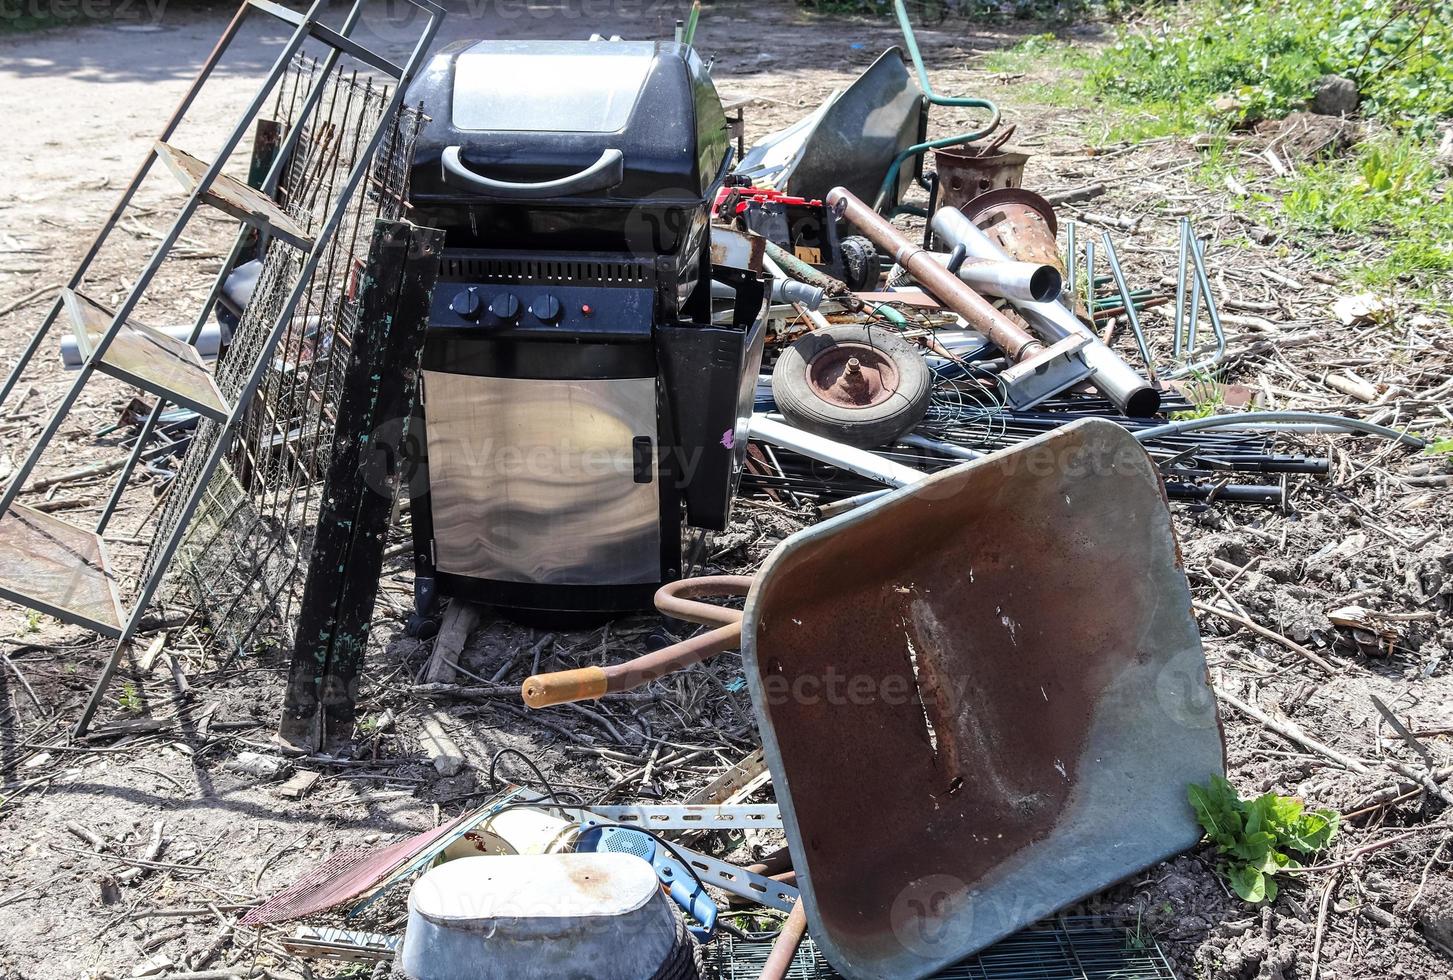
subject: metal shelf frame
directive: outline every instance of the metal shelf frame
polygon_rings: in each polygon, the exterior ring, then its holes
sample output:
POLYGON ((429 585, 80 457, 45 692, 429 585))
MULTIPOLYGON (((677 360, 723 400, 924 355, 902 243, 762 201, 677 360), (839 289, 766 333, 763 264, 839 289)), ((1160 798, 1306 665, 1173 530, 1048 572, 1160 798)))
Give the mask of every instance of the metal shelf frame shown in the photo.
MULTIPOLYGON (((66 297, 80 290, 92 265, 197 98, 249 16, 256 12, 290 24, 295 28, 214 160, 191 184, 175 220, 105 329, 93 342, 80 370, 0 497, 0 517, 10 511, 34 470, 103 360, 200 205, 208 203, 228 161, 267 104, 267 100, 306 41, 313 38, 329 48, 315 76, 296 121, 285 136, 259 192, 271 198, 342 54, 389 74, 395 83, 382 119, 393 120, 402 106, 407 85, 422 63, 444 17, 444 9, 432 0, 406 0, 427 17, 403 66, 396 65, 351 38, 368 0, 355 0, 338 31, 320 23, 327 0, 317 0, 303 13, 266 0, 247 0, 238 9, 71 276, 0 389, 0 412, 64 311, 66 297)), ((79 735, 88 728, 119 662, 163 580, 213 473, 221 462, 315 271, 345 216, 348 203, 363 180, 389 126, 378 125, 343 185, 335 193, 320 226, 312 231, 300 271, 262 349, 222 422, 226 430, 213 447, 177 523, 162 542, 159 560, 139 586, 139 593, 126 613, 115 648, 75 729, 79 735)), ((154 391, 157 401, 123 466, 93 532, 102 538, 168 401, 167 393, 154 391)), ((221 294, 227 276, 247 246, 252 222, 245 223, 221 267, 186 339, 194 347, 221 294)), ((278 235, 294 247, 305 244, 294 235, 278 235)), ((265 247, 269 226, 262 215, 260 232, 265 247)), ((94 623, 63 616, 68 621, 94 628, 94 623)), ((27 604, 27 597, 11 593, 6 597, 27 604)))

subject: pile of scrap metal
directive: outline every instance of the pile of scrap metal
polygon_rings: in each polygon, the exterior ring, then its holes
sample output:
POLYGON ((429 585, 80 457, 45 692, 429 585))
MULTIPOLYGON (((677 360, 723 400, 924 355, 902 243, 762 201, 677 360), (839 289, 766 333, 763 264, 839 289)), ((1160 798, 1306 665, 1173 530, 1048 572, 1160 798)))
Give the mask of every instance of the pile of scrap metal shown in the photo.
POLYGON ((411 880, 404 939, 307 935, 293 940, 310 948, 397 950, 397 968, 412 980, 551 977, 608 980, 703 976, 702 947, 728 931, 717 914, 721 894, 788 914, 761 977, 782 977, 805 933, 840 975, 851 978, 927 978, 1056 911, 1197 843, 1201 831, 1186 802, 1185 785, 1224 771, 1224 749, 1187 586, 1155 467, 1126 430, 1103 420, 1087 419, 939 474, 784 540, 755 578, 691 579, 665 586, 655 600, 662 614, 712 627, 700 636, 628 662, 530 677, 521 696, 535 710, 627 690, 738 646, 776 801, 769 805, 598 806, 552 788, 538 772, 532 789, 508 787, 483 807, 412 839, 371 851, 343 852, 247 915, 244 924, 277 922, 376 897, 386 886, 411 880), (787 846, 770 864, 739 868, 684 845, 679 834, 780 828, 787 846), (742 611, 702 601, 707 596, 746 596, 742 611))
POLYGON ((1228 348, 1201 241, 1188 221, 1181 222, 1175 268, 1150 287, 1133 288, 1108 231, 1092 238, 1067 221, 1062 250, 1058 217, 1049 201, 1021 186, 1028 155, 1007 145, 1014 127, 999 127, 999 111, 983 100, 947 98, 933 92, 902 2, 895 5, 913 72, 898 47, 885 52, 858 80, 794 125, 768 137, 747 153, 718 199, 713 239, 717 253, 742 257, 762 253, 761 266, 774 276, 766 355, 770 370, 759 386, 744 488, 794 505, 806 500, 834 510, 842 501, 992 452, 1086 416, 1102 416, 1131 431, 1161 467, 1169 496, 1193 501, 1286 504, 1285 473, 1325 474, 1328 459, 1277 449, 1277 430, 1369 432, 1410 441, 1402 434, 1338 418, 1228 415, 1209 418, 1198 403, 1225 401, 1217 372, 1228 348), (927 114, 932 105, 988 108, 992 118, 980 131, 927 141, 927 114), (920 242, 890 220, 902 212, 925 219, 920 242), (1156 337, 1141 315, 1151 308, 1171 324, 1156 337), (1123 353, 1106 341, 1122 325, 1132 342, 1123 353), (926 193, 926 207, 904 201, 916 185, 926 193), (1097 252, 1109 271, 1097 275, 1097 252))
MULTIPOLYGON (((718 911, 724 897, 787 915, 759 975, 784 977, 804 936, 846 978, 925 978, 1199 841, 1184 787, 1224 770, 1224 747, 1164 489, 1198 467, 1284 471, 1316 463, 1274 454, 1258 432, 1192 436, 1209 419, 1157 424, 1152 417, 1180 401, 1160 384, 1136 312, 1156 297, 1130 289, 1108 237, 1102 240, 1119 303, 1103 302, 1060 257, 1054 210, 1019 185, 1024 156, 1006 148, 990 103, 934 95, 899 4, 917 86, 899 49, 890 50, 853 86, 731 167, 728 127, 709 72, 683 37, 676 42, 465 42, 441 51, 412 94, 430 116, 414 163, 413 214, 448 233, 425 341, 421 425, 430 465, 413 486, 417 625, 429 622, 439 597, 484 602, 520 620, 569 625, 643 607, 708 628, 689 639, 628 661, 528 677, 520 695, 536 711, 630 690, 731 649, 739 649, 776 803, 748 805, 724 795, 680 805, 602 806, 554 789, 538 770, 530 787, 504 786, 487 804, 432 831, 371 851, 343 852, 244 918, 246 925, 285 921, 410 884, 404 939, 309 930, 290 941, 318 953, 392 955, 410 980, 551 977, 627 980, 707 976, 703 952, 732 931, 718 911), (766 493, 852 496, 854 506, 781 542, 756 576, 684 579, 683 528, 724 529, 748 459, 749 436, 773 468, 748 475, 766 493), (768 862, 740 868, 687 846, 705 833, 779 830, 787 845, 768 862), (992 109, 986 129, 941 141, 925 139, 930 105, 992 109), (919 246, 890 222, 915 184, 930 190, 927 236, 919 246), (1135 368, 1094 330, 1113 305, 1135 334, 1143 365, 1135 368), (766 350, 776 357, 765 392, 759 380, 766 350), (830 461, 828 476, 796 460, 830 461), (701 600, 742 597, 742 609, 701 600)), ((1202 373, 1225 349, 1200 243, 1183 227, 1174 357, 1170 377, 1202 373), (1202 304, 1216 344, 1209 355, 1195 336, 1202 304)))
MULTIPOLYGON (((783 977, 803 936, 846 978, 924 978, 1200 840, 1184 789, 1224 770, 1224 748, 1162 482, 1189 465, 1272 470, 1312 464, 1273 455, 1257 435, 1192 437, 1222 419, 1146 422, 1166 405, 1136 313, 1148 297, 1129 288, 1108 237, 1101 243, 1144 364, 1133 368, 1092 329, 1105 307, 1060 258, 1053 209, 1018 186, 1022 156, 1004 148, 992 104, 934 94, 899 2, 916 85, 897 47, 809 118, 759 145, 733 170, 725 111, 686 28, 677 42, 467 41, 441 49, 408 92, 426 114, 406 183, 401 157, 392 184, 364 181, 385 128, 377 126, 323 228, 336 232, 355 187, 408 187, 412 225, 380 224, 359 300, 363 314, 339 418, 318 536, 347 558, 311 561, 283 734, 350 723, 393 483, 360 453, 393 449, 401 428, 419 442, 409 507, 415 554, 415 630, 427 629, 442 595, 563 628, 650 607, 708 630, 627 662, 528 677, 520 696, 534 710, 623 692, 737 647, 755 715, 775 804, 599 805, 555 790, 542 775, 431 831, 378 849, 342 851, 243 919, 253 925, 299 918, 411 883, 404 940, 313 928, 289 940, 294 948, 335 956, 392 956, 410 980, 534 977, 629 980, 703 977, 703 948, 728 931, 717 911, 723 894, 787 915, 760 976, 783 977), (683 532, 726 529, 753 439, 767 446, 764 492, 851 496, 855 507, 783 540, 754 577, 688 578, 683 532), (786 843, 770 864, 740 868, 686 846, 682 834, 775 829, 786 843), (994 117, 982 131, 928 141, 929 106, 985 107, 994 117), (930 189, 928 240, 917 246, 889 220, 916 184, 930 189), (775 344, 767 405, 758 389, 769 332, 775 344), (833 474, 794 469, 803 458, 832 462, 833 474), (701 600, 743 597, 740 610, 701 600), (893 489, 863 494, 855 478, 893 489), (388 404, 410 418, 374 418, 388 404)), ((178 515, 126 626, 92 710, 285 337, 310 329, 293 316, 328 243, 321 235, 274 316, 248 296, 222 368, 241 371, 238 404, 214 409, 196 479, 169 498, 178 515), (236 337, 262 338, 243 362, 236 337)), ((1184 227, 1178 308, 1174 376, 1204 371, 1225 347, 1199 243, 1184 227), (1195 336, 1201 303, 1217 343, 1208 356, 1195 336)), ((252 211, 274 215, 278 161, 252 211)), ((188 378, 212 382, 199 349, 187 348, 188 378)), ((118 337, 136 293, 101 336, 118 337)), ((86 352, 72 399, 98 362, 86 352)), ((20 512, 34 538, 56 529, 20 512)), ((206 309, 186 342, 202 341, 206 309)))
MULTIPOLYGON (((1003 372, 1021 392, 1071 371, 1090 379, 1097 344, 1081 326, 1040 341, 968 285, 1002 273, 1047 307, 1060 281, 1037 266, 958 262, 952 268, 914 248, 848 189, 806 194, 731 181, 725 122, 708 72, 687 43, 464 42, 439 53, 410 94, 431 117, 417 143, 412 214, 448 232, 424 341, 420 421, 429 461, 411 499, 421 620, 437 595, 482 601, 521 619, 567 623, 648 605, 708 630, 632 661, 528 677, 521 698, 536 711, 627 690, 737 647, 763 742, 762 763, 777 802, 740 807, 727 796, 681 806, 600 806, 554 789, 543 775, 432 831, 374 850, 341 852, 243 919, 248 925, 295 919, 411 882, 403 940, 313 929, 289 940, 296 948, 336 955, 397 955, 396 968, 412 980, 537 977, 624 980, 705 976, 703 950, 731 931, 717 911, 724 896, 787 915, 762 976, 782 976, 805 935, 843 977, 926 977, 1078 900, 1194 844, 1201 835, 1183 790, 1224 768, 1222 739, 1158 470, 1125 427, 1088 417, 930 476, 848 444, 899 438, 928 408, 930 362, 877 323, 904 321, 878 300, 873 325, 819 326, 778 358, 811 377, 790 391, 809 407, 825 362, 836 372, 822 416, 832 438, 752 411, 773 300, 794 310, 865 307, 852 288, 877 285, 880 251, 905 267, 1016 364, 1003 372), (802 452, 861 453, 902 488, 784 540, 755 577, 682 579, 681 527, 725 528, 745 458, 748 432, 802 452), (787 845, 769 864, 740 868, 688 847, 681 835, 773 828, 787 845), (876 416, 871 440, 858 435, 859 400, 876 416), (742 610, 701 600, 745 596, 742 610)), ((927 104, 898 65, 886 98, 916 108, 862 166, 827 168, 896 188, 927 104)), ((1155 389, 1107 358, 1098 383, 1136 407, 1155 389)), ((840 133, 855 105, 837 99, 817 124, 840 133)), ((798 175, 815 159, 811 140, 795 161, 798 175)))

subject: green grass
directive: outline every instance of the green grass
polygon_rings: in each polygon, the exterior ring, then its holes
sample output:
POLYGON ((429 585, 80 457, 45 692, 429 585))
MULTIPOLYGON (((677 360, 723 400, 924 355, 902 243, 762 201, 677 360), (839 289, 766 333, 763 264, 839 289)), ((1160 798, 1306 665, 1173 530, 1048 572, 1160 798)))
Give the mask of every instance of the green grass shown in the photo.
POLYGON ((1097 59, 1088 79, 1096 92, 1145 104, 1159 117, 1183 120, 1188 130, 1282 115, 1305 104, 1321 75, 1342 74, 1357 82, 1363 99, 1362 114, 1398 128, 1431 134, 1438 119, 1453 114, 1453 5, 1439 0, 1204 0, 1183 11, 1172 9, 1147 26, 1144 22, 1121 31, 1117 41, 1097 59))
POLYGON ((1195 407, 1191 410, 1173 413, 1170 417, 1172 421, 1206 418, 1215 415, 1224 402, 1224 391, 1213 372, 1197 372, 1187 379, 1184 389, 1185 396, 1195 407))
POLYGON ((1280 179, 1281 210, 1291 228, 1314 234, 1326 230, 1371 236, 1382 240, 1383 255, 1360 268, 1358 278, 1372 286, 1402 281, 1418 285, 1453 274, 1453 206, 1447 201, 1444 180, 1433 163, 1433 145, 1410 134, 1385 134, 1360 143, 1349 156, 1303 167, 1296 176, 1280 179))
POLYGON ((1088 48, 1039 34, 987 60, 989 70, 1031 74, 1015 91, 1025 99, 1050 105, 1094 107, 1087 134, 1092 142, 1133 142, 1168 136, 1209 135, 1191 180, 1224 193, 1229 177, 1245 183, 1245 163, 1228 145, 1228 135, 1258 118, 1279 116, 1304 106, 1322 74, 1341 73, 1358 81, 1371 135, 1340 157, 1299 163, 1295 173, 1228 199, 1228 205, 1249 219, 1292 236, 1297 245, 1372 287, 1401 283, 1425 294, 1436 281, 1453 275, 1453 206, 1448 203, 1448 177, 1435 165, 1436 122, 1453 115, 1453 3, 1418 0, 1202 0, 1184 7, 1168 8, 1121 29, 1110 47, 1088 48), (1366 260, 1347 264, 1334 235, 1361 235, 1374 243, 1366 260))

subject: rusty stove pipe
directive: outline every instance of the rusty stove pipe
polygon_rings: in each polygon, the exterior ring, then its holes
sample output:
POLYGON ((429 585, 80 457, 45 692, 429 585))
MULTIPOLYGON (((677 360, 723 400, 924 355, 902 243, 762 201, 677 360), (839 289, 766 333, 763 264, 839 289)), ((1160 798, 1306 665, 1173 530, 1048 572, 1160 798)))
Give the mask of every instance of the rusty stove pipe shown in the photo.
POLYGON ((913 244, 884 218, 845 188, 835 187, 825 200, 838 216, 850 222, 876 245, 892 254, 896 262, 927 290, 975 328, 981 331, 1013 361, 1023 360, 1043 350, 1045 345, 1005 316, 972 288, 938 262, 931 253, 913 244))

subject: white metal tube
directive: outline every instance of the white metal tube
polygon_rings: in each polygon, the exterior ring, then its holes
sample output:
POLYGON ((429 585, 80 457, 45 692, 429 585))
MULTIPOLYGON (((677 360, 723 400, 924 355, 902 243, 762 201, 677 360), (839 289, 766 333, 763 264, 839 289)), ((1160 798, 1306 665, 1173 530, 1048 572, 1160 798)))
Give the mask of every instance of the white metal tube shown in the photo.
POLYGON ((927 473, 883 459, 873 453, 813 434, 762 414, 755 414, 750 417, 749 433, 753 437, 850 471, 858 475, 895 487, 902 487, 926 479, 927 473))
MULTIPOLYGON (((1159 410, 1160 394, 1152 385, 1097 337, 1061 300, 1049 304, 1009 299, 1035 330, 1052 343, 1074 334, 1090 337, 1092 342, 1081 349, 1081 356, 1092 371, 1091 381, 1128 416, 1147 417, 1159 410)), ((952 245, 963 244, 971 256, 1002 261, 1012 260, 1010 256, 961 212, 953 208, 939 208, 932 220, 932 228, 945 241, 952 245)))
MULTIPOLYGON (((970 256, 958 267, 957 274, 960 279, 984 294, 1011 300, 1035 302, 1048 302, 1058 299, 1063 289, 1063 277, 1054 266, 1027 262, 986 259, 970 256)), ((946 265, 951 257, 948 253, 928 253, 937 261, 946 265)))

